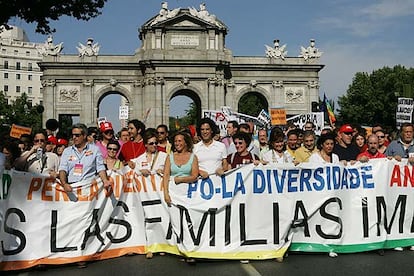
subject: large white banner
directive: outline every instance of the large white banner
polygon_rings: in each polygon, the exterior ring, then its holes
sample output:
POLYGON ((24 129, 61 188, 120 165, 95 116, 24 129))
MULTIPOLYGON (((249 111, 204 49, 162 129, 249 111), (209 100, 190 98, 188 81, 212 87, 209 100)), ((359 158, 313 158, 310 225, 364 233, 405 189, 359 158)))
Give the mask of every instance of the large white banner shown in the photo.
POLYGON ((162 179, 156 175, 145 177, 139 176, 130 170, 120 174, 111 174, 114 184, 113 193, 107 193, 100 182, 77 183, 73 193, 67 194, 49 178, 14 171, 6 172, 3 176, 11 185, 3 191, 0 203, 0 235, 2 255, 0 270, 22 269, 39 264, 56 264, 115 257, 132 252, 143 254, 148 251, 181 254, 192 257, 220 259, 267 259, 283 256, 286 250, 347 253, 414 245, 414 168, 396 160, 378 159, 365 164, 357 164, 352 166, 303 164, 299 165, 261 166, 247 165, 230 172, 224 177, 215 176, 189 184, 169 184, 173 204, 168 208, 163 200, 162 179))

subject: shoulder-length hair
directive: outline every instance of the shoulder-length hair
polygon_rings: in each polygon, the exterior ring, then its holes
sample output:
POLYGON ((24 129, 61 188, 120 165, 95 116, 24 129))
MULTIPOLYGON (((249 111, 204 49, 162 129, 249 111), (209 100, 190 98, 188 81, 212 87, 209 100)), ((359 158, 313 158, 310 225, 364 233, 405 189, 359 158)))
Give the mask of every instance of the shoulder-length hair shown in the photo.
POLYGON ((192 152, 193 148, 193 142, 191 137, 187 132, 183 131, 177 131, 172 137, 172 144, 171 149, 174 153, 176 150, 174 141, 176 136, 181 135, 184 137, 184 140, 186 144, 188 153, 189 152, 192 152))

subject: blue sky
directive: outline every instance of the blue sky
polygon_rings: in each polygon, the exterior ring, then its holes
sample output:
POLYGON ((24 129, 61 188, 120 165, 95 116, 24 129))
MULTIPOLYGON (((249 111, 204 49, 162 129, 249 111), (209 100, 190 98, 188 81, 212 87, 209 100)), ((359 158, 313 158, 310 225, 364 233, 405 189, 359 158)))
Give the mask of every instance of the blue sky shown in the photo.
MULTIPOLYGON (((412 53, 414 42, 412 31, 414 24, 414 0, 307 0, 275 1, 265 0, 247 1, 225 0, 204 0, 209 14, 214 14, 226 24, 229 30, 226 40, 226 47, 231 50, 235 56, 265 56, 265 44, 270 45, 275 38, 280 39, 280 45, 287 44, 288 56, 298 56, 300 51, 300 46, 308 46, 310 38, 316 39, 316 47, 324 53, 319 61, 327 66, 320 72, 320 88, 321 96, 325 92, 329 98, 336 99, 345 93, 356 72, 371 72, 384 66, 393 66, 399 64, 413 68, 414 60, 412 53)), ((76 46, 78 42, 85 43, 88 37, 92 37, 101 45, 100 54, 132 54, 141 44, 138 35, 138 28, 159 11, 162 1, 146 0, 109 0, 100 16, 87 22, 65 17, 51 24, 57 30, 54 36, 54 43, 64 42, 64 54, 77 54, 76 46)), ((34 33, 34 25, 25 23, 19 19, 13 19, 8 23, 25 29, 31 41, 44 42, 47 36, 34 33)), ((169 9, 192 7, 198 8, 202 1, 182 0, 168 0, 169 9)), ((183 107, 177 110, 171 110, 173 115, 183 107)), ((185 101, 180 100, 184 105, 185 101)))

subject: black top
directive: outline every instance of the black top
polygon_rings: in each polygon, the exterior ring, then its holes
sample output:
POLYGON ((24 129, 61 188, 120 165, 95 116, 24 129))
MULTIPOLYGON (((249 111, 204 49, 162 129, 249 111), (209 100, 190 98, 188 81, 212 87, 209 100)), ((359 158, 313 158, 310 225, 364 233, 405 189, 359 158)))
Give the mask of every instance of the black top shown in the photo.
POLYGON ((334 145, 333 153, 337 154, 339 158, 339 160, 345 160, 347 161, 356 160, 359 153, 360 153, 359 149, 356 145, 352 144, 349 145, 345 148, 338 144, 338 143, 334 145))

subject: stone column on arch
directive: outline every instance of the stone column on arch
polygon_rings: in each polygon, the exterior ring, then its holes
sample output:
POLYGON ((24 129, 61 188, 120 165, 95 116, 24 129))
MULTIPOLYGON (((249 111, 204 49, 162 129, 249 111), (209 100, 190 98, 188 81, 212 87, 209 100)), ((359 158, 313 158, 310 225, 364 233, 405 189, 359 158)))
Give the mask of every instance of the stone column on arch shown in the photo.
POLYGON ((151 123, 152 127, 156 127, 159 124, 163 122, 164 105, 165 106, 166 105, 164 97, 165 92, 164 94, 165 81, 163 77, 157 77, 155 80, 155 90, 153 110, 151 112, 149 119, 153 119, 148 121, 152 122, 151 123))
POLYGON ((233 79, 230 79, 225 81, 223 87, 224 99, 223 106, 233 106, 234 103, 233 102, 235 98, 235 93, 236 87, 235 83, 233 79))
POLYGON ((151 121, 150 123, 149 119, 154 117, 155 104, 156 100, 156 86, 155 77, 153 76, 149 76, 145 77, 145 85, 143 88, 142 103, 141 101, 140 107, 141 107, 137 114, 138 115, 138 119, 144 122, 146 126, 150 126, 151 121))
POLYGON ((46 80, 42 80, 43 98, 43 104, 45 108, 42 118, 42 127, 45 126, 47 120, 50 119, 58 119, 57 116, 56 108, 57 104, 58 94, 56 87, 56 81, 51 79, 44 79, 46 80), (51 96, 45 96, 47 95, 53 95, 51 96))
POLYGON ((217 77, 211 77, 207 79, 207 105, 207 109, 211 110, 216 109, 216 88, 218 84, 217 79, 217 77))
POLYGON ((272 103, 268 106, 271 107, 279 107, 284 106, 284 84, 282 80, 276 80, 272 82, 272 89, 273 91, 271 99, 272 103))
POLYGON ((319 102, 319 82, 316 80, 309 80, 307 84, 309 92, 309 96, 304 98, 308 99, 308 103, 307 106, 309 110, 307 111, 311 112, 312 111, 311 106, 312 101, 319 102))
POLYGON ((132 98, 130 103, 129 101, 129 119, 127 120, 137 119, 141 120, 141 113, 142 115, 144 97, 145 81, 143 80, 135 80, 133 84, 134 88, 132 98))
POLYGON ((85 123, 88 125, 91 125, 96 123, 98 107, 97 105, 97 101, 94 100, 95 96, 94 85, 94 81, 85 79, 82 82, 82 87, 81 99, 83 104, 82 105, 83 121, 85 123), (82 94, 86 95, 82 97, 82 94))

